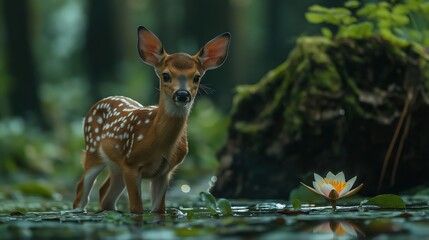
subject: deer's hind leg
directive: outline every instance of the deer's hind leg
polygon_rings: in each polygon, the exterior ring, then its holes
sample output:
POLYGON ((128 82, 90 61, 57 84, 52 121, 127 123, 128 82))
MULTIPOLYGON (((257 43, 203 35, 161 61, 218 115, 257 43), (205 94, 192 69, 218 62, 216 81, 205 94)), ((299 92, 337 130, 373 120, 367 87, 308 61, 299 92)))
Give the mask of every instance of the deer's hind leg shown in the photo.
POLYGON ((100 200, 100 208, 103 210, 117 210, 116 203, 119 197, 123 192, 125 188, 124 178, 120 169, 115 163, 111 163, 113 164, 109 164, 110 173, 102 185, 99 192, 100 200))
POLYGON ((73 204, 74 209, 84 210, 89 201, 90 194, 97 177, 105 167, 105 164, 100 157, 93 153, 90 153, 86 150, 83 157, 83 164, 84 172, 77 184, 76 191, 76 195, 73 204))

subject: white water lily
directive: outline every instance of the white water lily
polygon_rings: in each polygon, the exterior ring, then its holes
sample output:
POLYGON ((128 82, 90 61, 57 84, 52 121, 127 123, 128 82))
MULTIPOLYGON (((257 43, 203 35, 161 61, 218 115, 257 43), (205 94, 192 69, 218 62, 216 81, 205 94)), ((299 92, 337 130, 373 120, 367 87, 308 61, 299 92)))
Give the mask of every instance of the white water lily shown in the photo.
POLYGON ((329 221, 331 222, 326 222, 319 225, 314 228, 313 229, 313 233, 324 233, 331 234, 333 238, 344 237, 358 238, 358 232, 363 236, 365 236, 360 228, 351 223, 349 223, 345 221, 333 222, 335 221, 329 221))
POLYGON ((315 188, 310 187, 305 184, 301 182, 302 185, 311 191, 324 197, 330 201, 334 209, 336 208, 336 202, 338 199, 347 197, 352 195, 358 192, 362 188, 363 184, 361 184, 357 187, 351 190, 352 187, 356 180, 356 176, 352 178, 346 182, 344 173, 340 172, 335 175, 329 171, 325 178, 323 178, 315 172, 314 175, 313 187, 315 188))

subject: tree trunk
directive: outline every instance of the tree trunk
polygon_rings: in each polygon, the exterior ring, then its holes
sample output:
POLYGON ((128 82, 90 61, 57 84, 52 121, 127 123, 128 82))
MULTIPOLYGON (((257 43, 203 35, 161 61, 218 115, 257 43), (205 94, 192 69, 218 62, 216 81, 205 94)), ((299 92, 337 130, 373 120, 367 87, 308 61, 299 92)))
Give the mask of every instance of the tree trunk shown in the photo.
POLYGON ((392 45, 390 42, 377 38, 362 40, 331 40, 324 38, 300 38, 295 48, 284 63, 269 73, 257 84, 239 87, 234 102, 228 140, 223 150, 219 153, 220 165, 217 176, 218 180, 213 190, 214 194, 225 197, 256 198, 287 198, 290 191, 299 185, 300 180, 311 185, 314 172, 324 175, 329 171, 335 172, 344 171, 349 178, 357 175, 357 183, 363 182, 365 186, 360 193, 369 194, 388 192, 396 193, 421 184, 428 184, 427 171, 429 167, 429 136, 427 126, 429 119, 429 99, 425 96, 429 89, 429 57, 422 47, 414 45, 404 48, 392 45), (384 160, 401 115, 405 116, 390 157, 384 160))
POLYGON ((118 80, 117 77, 117 67, 122 55, 121 56, 120 40, 121 35, 118 29, 117 19, 118 13, 118 7, 113 0, 106 0, 101 3, 98 1, 88 1, 88 21, 87 25, 85 49, 86 64, 89 78, 91 96, 95 97, 94 101, 98 100, 102 97, 100 88, 101 84, 118 80))
POLYGON ((10 89, 8 98, 11 106, 11 114, 15 116, 20 116, 30 121, 34 121, 41 124, 46 129, 48 125, 45 120, 42 110, 39 92, 39 79, 33 53, 30 44, 31 40, 29 16, 31 16, 30 11, 30 6, 27 0, 14 1, 4 0, 2 9, 5 29, 5 48, 6 68, 8 69, 10 85, 10 89))

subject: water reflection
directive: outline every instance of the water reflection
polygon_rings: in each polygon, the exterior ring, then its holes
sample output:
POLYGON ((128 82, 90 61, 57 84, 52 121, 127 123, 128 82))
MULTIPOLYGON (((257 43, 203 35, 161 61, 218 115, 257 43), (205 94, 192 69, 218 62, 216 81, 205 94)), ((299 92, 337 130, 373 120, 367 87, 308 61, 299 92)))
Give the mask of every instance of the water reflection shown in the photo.
POLYGON ((356 225, 348 221, 328 221, 321 224, 320 224, 313 228, 313 233, 321 233, 330 234, 332 235, 332 239, 336 239, 339 237, 352 238, 365 237, 365 235, 361 229, 356 225))

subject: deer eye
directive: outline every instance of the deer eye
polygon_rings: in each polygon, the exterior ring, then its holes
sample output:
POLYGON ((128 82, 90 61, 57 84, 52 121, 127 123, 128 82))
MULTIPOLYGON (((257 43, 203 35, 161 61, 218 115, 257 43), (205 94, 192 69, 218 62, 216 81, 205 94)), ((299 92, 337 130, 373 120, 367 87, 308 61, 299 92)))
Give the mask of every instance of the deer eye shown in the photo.
POLYGON ((166 82, 170 81, 171 80, 171 76, 167 73, 163 73, 162 76, 163 81, 166 82))
POLYGON ((199 75, 195 75, 193 79, 194 84, 195 83, 198 83, 200 80, 200 76, 199 75))

